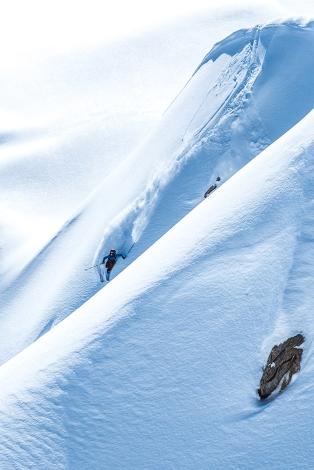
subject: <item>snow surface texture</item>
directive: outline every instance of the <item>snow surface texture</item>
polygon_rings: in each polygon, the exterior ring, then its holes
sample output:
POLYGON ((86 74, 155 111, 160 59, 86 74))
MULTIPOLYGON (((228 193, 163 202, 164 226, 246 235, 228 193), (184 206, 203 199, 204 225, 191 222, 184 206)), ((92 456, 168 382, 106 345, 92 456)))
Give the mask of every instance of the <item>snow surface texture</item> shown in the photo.
POLYGON ((101 287, 97 271, 84 271, 84 267, 98 263, 111 247, 125 252, 136 242, 125 263, 120 262, 113 272, 112 277, 141 254, 201 201, 204 192, 217 174, 225 181, 262 150, 302 118, 313 106, 314 98, 313 57, 314 31, 311 24, 283 23, 239 31, 215 46, 165 113, 157 128, 138 150, 113 168, 96 191, 50 240, 47 245, 26 263, 18 263, 16 258, 8 260, 9 265, 3 266, 1 306, 2 318, 1 327, 0 357, 3 362, 21 350, 81 305, 101 287), (15 331, 17 323, 20 329, 18 338, 15 331))
MULTIPOLYGON (((124 36, 112 43, 97 41, 94 47, 86 46, 90 39, 95 38, 93 25, 97 24, 106 37, 109 28, 121 31, 123 19, 120 13, 121 3, 125 3, 124 14, 131 9, 133 18, 136 13, 136 1, 130 5, 124 0, 109 5, 119 12, 119 23, 108 28, 108 8, 101 0, 91 0, 88 5, 84 2, 54 2, 44 8, 35 0, 30 0, 25 8, 20 5, 14 7, 13 1, 4 5, 0 35, 6 46, 1 55, 0 122, 0 184, 1 190, 0 215, 1 257, 0 262, 1 284, 12 281, 78 209, 82 203, 120 161, 130 154, 153 127, 172 98, 187 80, 211 45, 240 27, 248 27, 280 15, 280 10, 270 1, 255 1, 253 5, 239 5, 218 10, 213 4, 207 6, 205 13, 196 12, 194 0, 194 13, 187 18, 181 18, 182 7, 174 20, 159 28, 146 25, 150 32, 140 36, 135 23, 128 18, 129 25, 137 32, 130 37, 124 36), (67 47, 75 38, 67 29, 66 38, 61 34, 68 21, 84 43, 70 52, 67 47), (46 50, 47 40, 59 50, 61 44, 62 55, 54 56, 53 51, 46 50), (20 13, 20 23, 14 16, 17 9, 20 13), (77 26, 83 16, 86 25, 77 26), (38 48, 46 52, 38 57, 38 48), (15 30, 24 38, 20 41, 15 30), (35 3, 36 14, 31 10, 35 3), (15 27, 9 27, 10 19, 15 27), (72 8, 77 12, 73 18, 72 8)), ((150 10, 150 17, 155 8, 143 5, 142 10, 150 10)), ((167 2, 166 11, 173 5, 167 2)))
MULTIPOLYGON (((1 240, 0 275, 0 289, 4 290, 10 286, 47 244, 77 212, 86 198, 139 143, 151 128, 174 95, 182 86, 213 42, 241 25, 250 25, 279 13, 270 3, 266 8, 264 2, 258 5, 228 9, 219 13, 210 7, 207 13, 193 15, 142 36, 129 37, 108 45, 97 44, 95 49, 83 48, 61 57, 33 59, 34 46, 27 52, 23 46, 31 36, 23 37, 22 50, 14 51, 14 63, 6 66, 3 54, 1 63, 0 160, 0 236, 1 240), (241 14, 232 15, 238 8, 241 14)), ((37 309, 37 297, 30 296, 30 309, 37 309)), ((51 275, 41 279, 42 292, 50 281, 51 275)), ((12 36, 12 31, 3 23, 2 35, 12 36)), ((22 11, 25 19, 32 15, 30 5, 22 11)), ((31 21, 27 20, 18 25, 29 29, 31 21)), ((41 35, 39 23, 36 19, 34 31, 41 35)), ((64 268, 66 256, 57 267, 58 272, 64 268)), ((102 212, 108 204, 108 196, 103 199, 102 212)), ((85 299, 84 295, 69 310, 73 309, 85 299)), ((45 331, 48 322, 44 318, 42 327, 45 331)), ((9 295, 17 295, 14 285, 9 295)), ((64 20, 65 5, 59 18, 64 20)), ((9 47, 5 50, 7 60, 10 51, 9 47)), ((36 17, 41 10, 36 5, 36 17)), ((53 29, 53 43, 57 40, 53 29)), ((14 45, 18 37, 13 33, 14 45)), ((11 2, 11 13, 16 12, 11 2)), ((52 28, 49 15, 48 29, 52 28)))
POLYGON ((113 468, 125 469, 194 468, 234 469, 271 467, 277 469, 312 468, 313 442, 311 433, 313 401, 311 386, 313 379, 313 349, 311 344, 313 300, 308 280, 314 271, 313 247, 313 220, 308 209, 313 201, 314 114, 312 113, 237 173, 209 198, 200 204, 106 287, 50 332, 0 368, 1 392, 0 468, 52 468, 94 469, 113 468), (275 339, 302 329, 307 337, 301 374, 285 394, 264 406, 259 405, 255 392, 262 363, 269 351, 265 344, 266 337, 272 345, 275 339), (304 260, 304 252, 311 254, 304 260))
POLYGON ((313 224, 313 200, 314 113, 305 114, 313 107, 313 26, 287 23, 270 25, 236 33, 215 46, 166 113, 157 130, 138 151, 122 162, 88 201, 2 295, 1 356, 3 362, 80 305, 75 312, 0 368, 1 391, 0 469, 76 469, 205 469, 312 468, 313 351, 312 282, 314 271, 313 224), (262 406, 256 396, 261 367, 274 343, 302 330, 306 339, 301 373, 284 394, 262 406), (129 266, 100 291, 94 272, 83 272, 83 267, 98 259, 114 243, 126 249, 134 239, 137 243, 128 257, 129 266), (225 183, 203 202, 203 192, 218 172, 225 183), (123 191, 112 193, 119 181, 123 181, 123 191), (105 197, 110 197, 111 205, 103 206, 105 197))

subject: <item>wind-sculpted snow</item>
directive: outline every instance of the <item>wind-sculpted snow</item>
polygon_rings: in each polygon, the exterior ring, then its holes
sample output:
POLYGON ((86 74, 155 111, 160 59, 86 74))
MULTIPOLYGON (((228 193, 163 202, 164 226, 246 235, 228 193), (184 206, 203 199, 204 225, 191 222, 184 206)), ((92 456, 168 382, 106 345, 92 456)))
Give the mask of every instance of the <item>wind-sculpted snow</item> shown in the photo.
POLYGON ((24 266, 19 265, 19 271, 10 272, 10 265, 7 266, 5 290, 1 297, 1 334, 0 357, 2 363, 26 346, 76 309, 102 287, 96 271, 83 269, 99 262, 110 248, 127 251, 136 242, 125 263, 120 260, 112 275, 116 275, 148 248, 200 202, 206 189, 217 174, 225 181, 298 120, 314 104, 313 89, 314 76, 309 72, 313 59, 313 31, 311 25, 278 24, 235 33, 213 49, 213 60, 207 58, 164 115, 158 127, 139 149, 110 170, 100 187, 83 203, 78 213, 57 231, 55 237, 24 266), (283 56, 275 68, 272 57, 283 56), (296 53, 298 56, 298 74, 294 73, 296 53), (281 77, 281 86, 278 90, 278 77, 281 77), (300 79, 300 89, 296 84, 296 78, 300 79), (19 324, 19 336, 15 334, 19 324))
POLYGON ((0 368, 0 417, 0 467, 4 469, 131 469, 262 469, 266 466, 278 469, 312 469, 312 416, 313 350, 311 342, 313 327, 310 317, 314 307, 312 293, 298 275, 303 272, 308 280, 314 273, 314 260, 302 256, 314 241, 308 236, 314 229, 308 209, 313 202, 314 114, 312 113, 238 172, 209 198, 200 204, 102 290, 52 330, 0 368), (283 395, 264 406, 260 405, 256 392, 262 367, 269 353, 266 343, 277 335, 281 340, 301 327, 306 339, 300 374, 283 395), (300 282, 295 290, 291 288, 298 278, 300 282))

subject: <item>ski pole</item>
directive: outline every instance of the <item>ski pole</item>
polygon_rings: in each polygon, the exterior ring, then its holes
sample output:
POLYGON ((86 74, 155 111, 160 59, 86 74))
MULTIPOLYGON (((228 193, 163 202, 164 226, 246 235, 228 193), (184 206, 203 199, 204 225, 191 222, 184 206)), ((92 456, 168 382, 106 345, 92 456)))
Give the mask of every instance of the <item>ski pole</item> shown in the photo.
POLYGON ((85 271, 89 270, 95 267, 98 267, 104 263, 99 263, 101 264, 97 264, 93 266, 86 268, 85 267, 85 271))
POLYGON ((126 258, 127 257, 133 247, 134 247, 135 243, 136 242, 134 242, 129 249, 126 254, 126 258))

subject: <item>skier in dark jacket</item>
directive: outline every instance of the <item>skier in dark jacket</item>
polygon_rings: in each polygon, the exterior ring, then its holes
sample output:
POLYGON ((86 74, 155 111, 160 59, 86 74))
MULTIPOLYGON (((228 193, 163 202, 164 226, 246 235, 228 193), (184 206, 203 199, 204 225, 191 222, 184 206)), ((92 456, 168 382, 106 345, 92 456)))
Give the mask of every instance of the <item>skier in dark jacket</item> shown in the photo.
POLYGON ((112 270, 117 261, 118 257, 122 257, 124 260, 126 257, 126 256, 122 254, 117 253, 115 249, 111 249, 108 255, 104 257, 101 264, 105 264, 106 269, 106 280, 109 281, 110 277, 111 270, 112 270))
POLYGON ((207 198, 211 192, 212 192, 219 186, 220 186, 221 182, 220 184, 221 178, 219 176, 216 178, 216 182, 208 188, 209 189, 205 192, 204 197, 205 198, 207 198))

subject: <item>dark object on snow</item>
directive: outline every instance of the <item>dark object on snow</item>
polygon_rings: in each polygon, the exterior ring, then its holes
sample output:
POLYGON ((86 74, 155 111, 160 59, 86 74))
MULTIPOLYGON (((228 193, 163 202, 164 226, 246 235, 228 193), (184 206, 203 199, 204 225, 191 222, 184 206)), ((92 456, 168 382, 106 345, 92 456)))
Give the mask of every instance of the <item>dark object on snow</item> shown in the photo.
POLYGON ((260 381, 260 386, 258 390, 258 393, 261 400, 268 398, 274 390, 278 388, 281 393, 289 384, 294 374, 300 371, 300 366, 302 357, 303 349, 298 347, 303 343, 305 338, 302 334, 298 334, 298 335, 291 337, 282 343, 273 347, 267 361, 266 366, 263 370, 263 374, 260 381))
POLYGON ((215 183, 209 187, 207 191, 205 192, 204 197, 205 198, 207 198, 211 192, 213 192, 218 186, 219 181, 220 183, 221 178, 218 176, 216 179, 216 183, 215 183))
POLYGON ((105 266, 107 269, 108 270, 112 270, 112 269, 114 266, 116 262, 116 260, 114 259, 107 259, 105 266))

